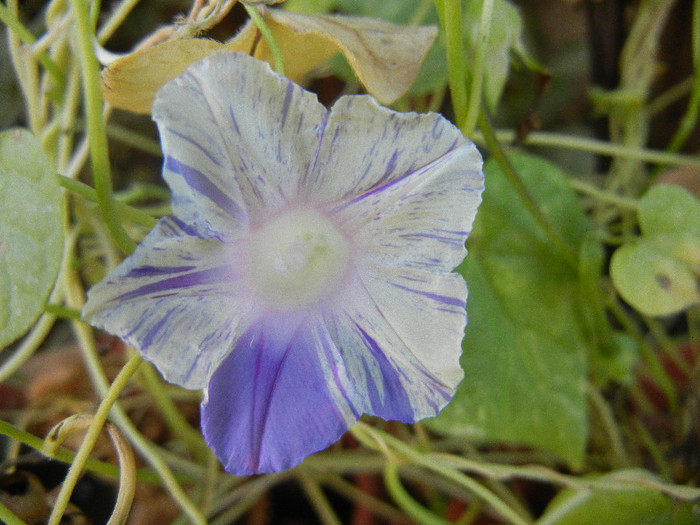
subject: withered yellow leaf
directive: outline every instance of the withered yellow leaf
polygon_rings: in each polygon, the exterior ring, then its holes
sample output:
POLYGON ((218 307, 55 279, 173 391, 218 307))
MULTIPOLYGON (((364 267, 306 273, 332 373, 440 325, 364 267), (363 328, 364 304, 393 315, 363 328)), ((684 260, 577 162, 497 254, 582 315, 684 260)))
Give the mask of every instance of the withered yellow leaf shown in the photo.
MULTIPOLYGON (((336 43, 324 34, 299 32, 294 29, 286 27, 283 23, 278 22, 272 14, 272 10, 266 10, 266 22, 278 43, 284 64, 285 75, 295 82, 301 84, 306 80, 310 73, 326 60, 340 51, 336 43)), ((266 61, 272 65, 274 61, 269 46, 262 38, 256 48, 254 55, 258 59, 266 61)))
POLYGON ((213 40, 194 38, 169 41, 131 53, 115 61, 102 72, 103 91, 105 100, 114 107, 140 113, 150 113, 154 96, 158 89, 168 81, 182 74, 188 65, 207 56, 213 52, 224 48, 222 44, 213 40))
MULTIPOLYGON (((383 103, 388 104, 394 101, 408 90, 418 74, 421 65, 437 35, 437 28, 433 26, 403 26, 372 18, 335 15, 315 16, 270 9, 266 11, 268 22, 273 21, 277 25, 307 38, 315 45, 312 37, 338 48, 347 58, 358 77, 368 91, 383 103)), ((287 68, 287 54, 294 54, 294 48, 285 50, 280 43, 287 68)), ((300 56, 295 59, 300 62, 304 56, 300 56)))
POLYGON ((182 74, 189 65, 217 51, 225 49, 250 53, 255 45, 257 30, 250 20, 230 42, 224 43, 202 38, 188 38, 169 41, 136 51, 116 60, 102 72, 103 93, 106 101, 114 107, 138 113, 150 113, 153 100, 158 89, 168 81, 182 74))
MULTIPOLYGON (((421 64, 437 34, 436 27, 407 27, 369 18, 344 16, 312 16, 268 9, 264 11, 266 22, 277 40, 283 56, 286 75, 299 84, 321 63, 339 51, 344 53, 362 83, 382 103, 389 104, 407 91, 417 75, 421 64)), ((134 52, 118 59, 102 72, 104 99, 115 107, 139 113, 150 113, 153 99, 158 89, 168 81, 182 74, 189 65, 216 51, 224 49, 249 53, 255 49, 254 57, 273 63, 272 55, 264 39, 260 39, 255 25, 250 20, 232 40, 225 43, 199 38, 188 38, 169 41, 134 52)))

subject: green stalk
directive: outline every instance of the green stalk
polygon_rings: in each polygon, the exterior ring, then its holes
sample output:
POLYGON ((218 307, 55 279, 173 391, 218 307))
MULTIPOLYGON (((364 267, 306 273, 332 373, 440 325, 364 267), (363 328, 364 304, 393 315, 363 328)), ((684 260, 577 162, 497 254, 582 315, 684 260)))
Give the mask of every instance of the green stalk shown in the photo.
POLYGON ((23 520, 18 517, 4 505, 0 501, 0 523, 8 525, 28 525, 23 520))
MULTIPOLYGON (((4 421, 0 420, 0 434, 20 443, 41 452, 44 445, 44 440, 36 436, 18 428, 4 421)), ((90 458, 85 462, 85 469, 105 477, 117 479, 119 475, 119 469, 117 465, 90 458)), ((63 447, 58 447, 52 459, 69 464, 75 460, 76 452, 63 447)), ((150 483, 157 483, 161 479, 152 471, 142 468, 137 471, 137 480, 150 483)))
POLYGON ((604 203, 612 204, 624 210, 635 212, 639 209, 639 200, 618 195, 599 188, 587 182, 576 179, 570 179, 570 183, 573 189, 580 193, 604 203))
POLYGON ((415 500, 405 489, 401 483, 398 473, 398 468, 396 464, 388 462, 384 470, 383 475, 385 486, 391 497, 397 504, 407 515, 418 523, 424 525, 448 525, 448 522, 440 518, 431 512, 415 500))
POLYGON ((510 184, 517 193, 526 208, 546 234, 552 244, 564 259, 577 269, 577 258, 573 250, 559 233, 552 226, 524 184, 519 175, 510 162, 497 139, 486 115, 482 112, 479 117, 479 126, 483 133, 487 145, 492 155, 503 171, 510 184))
POLYGON ((71 319, 76 320, 80 319, 80 311, 76 309, 65 307, 64 305, 48 303, 44 305, 44 312, 48 313, 58 318, 62 319, 71 320, 71 319))
POLYGON ((443 464, 433 456, 431 457, 417 451, 399 439, 359 421, 350 429, 355 437, 364 444, 387 455, 389 461, 397 461, 396 453, 412 463, 437 473, 447 479, 468 490, 483 500, 506 521, 514 525, 530 525, 531 520, 521 516, 494 493, 485 486, 468 476, 443 464))
POLYGON ((53 507, 47 525, 59 525, 67 507, 71 495, 86 462, 97 440, 112 407, 128 381, 142 363, 141 358, 135 354, 124 366, 115 379, 98 408, 89 426, 84 438, 64 480, 53 507))
POLYGON ((95 188, 97 193, 97 201, 103 218, 117 244, 124 253, 131 254, 137 245, 128 235, 120 221, 116 209, 112 194, 112 186, 106 132, 106 127, 102 114, 102 98, 99 74, 99 65, 93 51, 93 33, 88 11, 88 7, 84 0, 70 0, 76 23, 77 29, 78 50, 83 78, 87 119, 87 128, 95 188))
POLYGON ((323 492, 318 482, 312 476, 308 474, 302 466, 296 470, 297 478, 308 500, 314 509, 320 521, 324 525, 342 525, 342 523, 334 511, 332 506, 323 492))
POLYGON ((647 364, 649 373, 667 398, 672 411, 676 411, 678 404, 678 396, 673 382, 669 377, 662 363, 660 358, 643 333, 639 330, 631 316, 620 304, 613 290, 607 297, 607 305, 609 310, 625 331, 633 337, 639 346, 640 351, 642 358, 647 364))
POLYGON ((147 388, 153 397, 162 415, 173 434, 181 439, 187 447, 200 461, 204 462, 208 456, 210 451, 203 439, 201 433, 193 429, 192 427, 179 410, 166 391, 162 382, 152 365, 148 364, 142 368, 141 373, 147 388))
POLYGON ((622 469, 630 466, 630 462, 625 448, 620 430, 610 407, 601 392, 593 385, 589 383, 587 386, 587 394, 592 406, 597 410, 600 420, 600 422, 608 438, 610 451, 612 457, 614 469, 622 469))
MULTIPOLYGON (((0 2, 0 22, 4 23, 13 33, 15 33, 22 43, 27 44, 33 44, 37 39, 4 4, 0 2)), ((36 58, 43 67, 53 76, 57 83, 60 90, 62 90, 65 80, 63 73, 59 67, 44 50, 36 55, 36 58)))
POLYGON ((469 105, 465 119, 463 124, 458 121, 460 128, 466 136, 470 137, 473 134, 481 107, 482 92, 484 77, 484 62, 493 15, 494 0, 484 0, 481 16, 478 34, 478 38, 475 49, 469 98, 469 105))
MULTIPOLYGON (((686 166, 700 168, 700 158, 695 156, 648 149, 643 147, 629 146, 584 137, 580 137, 553 132, 535 131, 528 134, 523 141, 523 145, 557 148, 567 149, 626 159, 633 159, 648 163, 678 166, 686 166)), ((498 140, 504 143, 512 143, 516 138, 516 132, 503 130, 495 133, 498 140)), ((476 143, 485 142, 483 135, 475 131, 473 139, 476 143)))
MULTIPOLYGON (((132 445, 153 468, 157 473, 166 489, 171 495, 173 499, 189 517, 192 523, 199 525, 206 525, 206 520, 199 510, 188 497, 179 485, 176 478, 163 458, 163 451, 158 451, 152 443, 138 431, 121 407, 117 403, 112 410, 112 420, 128 438, 132 445)), ((89 325, 73 320, 72 324, 80 346, 88 373, 95 388, 101 397, 105 396, 109 388, 106 376, 101 367, 93 334, 89 325)), ((82 288, 75 272, 70 272, 66 278, 67 306, 75 308, 79 308, 84 302, 82 288)))
POLYGON ((445 33, 448 74, 448 81, 450 89, 451 99, 457 125, 461 126, 465 121, 467 113, 467 90, 466 86, 467 70, 466 59, 463 45, 461 0, 435 0, 436 6, 441 24, 445 33))
POLYGON ((250 17, 256 25, 272 54, 274 66, 274 70, 280 75, 284 76, 284 65, 281 50, 272 32, 262 16, 256 7, 243 2, 242 4, 250 17))
MULTIPOLYGON (((149 229, 154 227, 158 220, 147 213, 117 200, 113 201, 115 209, 119 212, 120 215, 133 221, 149 229)), ((98 202, 99 199, 97 191, 86 184, 58 174, 58 181, 61 186, 93 202, 98 202)))
POLYGON ((104 44, 116 31, 139 2, 141 0, 123 0, 116 8, 113 8, 108 20, 103 24, 97 34, 97 39, 99 43, 104 44))

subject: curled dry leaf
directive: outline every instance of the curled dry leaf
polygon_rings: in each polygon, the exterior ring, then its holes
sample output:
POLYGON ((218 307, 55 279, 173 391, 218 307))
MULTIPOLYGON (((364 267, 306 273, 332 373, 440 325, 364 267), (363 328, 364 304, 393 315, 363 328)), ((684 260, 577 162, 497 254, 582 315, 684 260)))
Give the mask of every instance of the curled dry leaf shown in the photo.
MULTIPOLYGON (((405 93, 410 87, 418 73, 422 62, 437 36, 437 28, 433 26, 402 26, 371 18, 339 15, 312 16, 282 11, 269 10, 269 17, 277 23, 290 29, 299 35, 310 38, 316 35, 343 52, 360 80, 370 93, 382 103, 389 104, 405 93)), ((294 53, 293 47, 289 52, 294 53)))
POLYGON ((169 80, 182 74, 188 65, 201 59, 218 50, 223 49, 223 44, 212 40, 192 38, 169 41, 131 53, 113 62, 102 74, 103 91, 105 100, 115 107, 139 113, 150 113, 152 101, 158 89, 169 80))
MULTIPOLYGON (((335 15, 321 16, 304 15, 266 8, 264 13, 267 24, 277 40, 282 52, 286 75, 299 84, 323 62, 340 51, 346 56, 358 77, 368 91, 384 104, 391 103, 408 90, 418 74, 421 64, 437 35, 435 26, 421 27, 402 26, 371 18, 335 15)), ((152 47, 136 51, 113 62, 102 74, 105 99, 113 106, 139 113, 150 113, 153 99, 157 90, 168 81, 182 74, 187 66, 219 50, 225 49, 250 53, 254 51, 254 57, 272 63, 272 53, 264 40, 259 38, 255 25, 250 20, 233 39, 226 43, 200 38, 189 38, 169 41, 152 47)))

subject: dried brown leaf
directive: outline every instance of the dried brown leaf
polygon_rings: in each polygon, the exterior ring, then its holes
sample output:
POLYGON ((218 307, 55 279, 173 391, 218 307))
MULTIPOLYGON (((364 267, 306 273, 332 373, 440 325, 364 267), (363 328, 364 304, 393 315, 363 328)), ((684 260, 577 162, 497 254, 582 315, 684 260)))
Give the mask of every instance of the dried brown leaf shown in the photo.
MULTIPOLYGON (((338 52, 343 52, 366 89, 382 103, 389 104, 407 91, 417 75, 421 64, 437 34, 436 27, 415 27, 401 26, 370 18, 345 16, 311 16, 270 9, 263 11, 267 22, 280 47, 287 77, 300 84, 323 62, 338 52)), ((139 113, 150 113, 152 102, 157 90, 168 81, 182 74, 190 64, 216 51, 225 49, 250 53, 254 50, 254 56, 271 63, 273 59, 268 45, 259 36, 255 26, 250 20, 233 39, 226 43, 200 38, 188 38, 169 41, 136 51, 117 60, 104 70, 102 75, 105 100, 115 107, 139 113)))
POLYGON ((415 79, 422 63, 437 35, 437 28, 433 26, 403 26, 372 18, 334 15, 316 16, 294 13, 278 10, 267 10, 268 18, 300 35, 316 36, 337 47, 347 58, 360 80, 369 92, 385 105, 391 103, 407 91, 415 79))

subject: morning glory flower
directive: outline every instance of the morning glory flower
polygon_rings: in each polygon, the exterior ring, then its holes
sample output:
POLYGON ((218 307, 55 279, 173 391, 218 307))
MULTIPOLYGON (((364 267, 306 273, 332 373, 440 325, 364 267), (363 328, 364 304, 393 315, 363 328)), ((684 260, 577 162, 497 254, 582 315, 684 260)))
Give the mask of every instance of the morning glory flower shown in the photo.
POLYGON ((164 150, 163 176, 172 190, 173 217, 163 217, 130 257, 90 290, 83 314, 86 321, 122 338, 156 366, 167 380, 188 389, 204 389, 200 420, 205 440, 231 474, 254 474, 284 470, 336 441, 363 413, 409 423, 437 414, 448 403, 463 375, 459 360, 466 319, 466 283, 453 269, 466 257, 465 245, 483 190, 482 160, 476 149, 452 124, 437 114, 398 113, 380 106, 369 96, 342 96, 329 111, 312 94, 270 70, 267 64, 242 54, 223 51, 198 62, 161 88, 152 107, 164 150))

